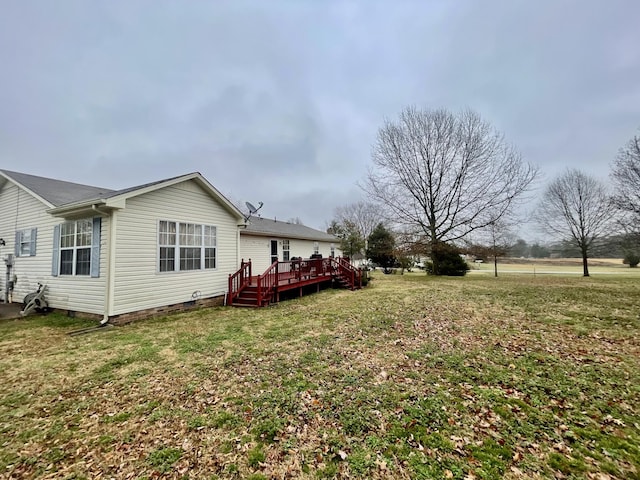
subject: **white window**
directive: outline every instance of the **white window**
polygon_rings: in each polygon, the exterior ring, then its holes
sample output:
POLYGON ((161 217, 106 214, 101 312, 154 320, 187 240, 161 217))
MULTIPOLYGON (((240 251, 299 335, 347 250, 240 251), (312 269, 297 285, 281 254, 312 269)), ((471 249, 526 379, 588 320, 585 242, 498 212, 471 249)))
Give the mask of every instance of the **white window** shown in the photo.
POLYGON ((93 223, 92 219, 77 220, 79 221, 66 222, 60 226, 60 252, 59 275, 91 275, 91 257, 93 230, 93 223))
POLYGON ((313 251, 314 254, 319 254, 319 244, 316 240, 316 242, 314 242, 313 251))
POLYGON ((36 245, 37 229, 27 229, 16 232, 15 245, 15 255, 18 257, 36 256, 36 245))
POLYGON ((216 227, 204 225, 204 268, 209 269, 216 268, 216 227))
POLYGON ((177 242, 176 233, 176 222, 160 221, 159 228, 159 270, 162 272, 175 270, 176 247, 177 242))
POLYGON ((159 272, 178 271, 186 271, 216 268, 216 227, 207 225, 168 221, 159 221, 158 244, 159 272))
POLYGON ((289 261, 290 259, 290 242, 287 238, 286 240, 282 240, 283 257, 283 261, 289 261))
POLYGON ((336 245, 332 244, 330 246, 330 255, 332 258, 335 257, 335 246, 336 245))

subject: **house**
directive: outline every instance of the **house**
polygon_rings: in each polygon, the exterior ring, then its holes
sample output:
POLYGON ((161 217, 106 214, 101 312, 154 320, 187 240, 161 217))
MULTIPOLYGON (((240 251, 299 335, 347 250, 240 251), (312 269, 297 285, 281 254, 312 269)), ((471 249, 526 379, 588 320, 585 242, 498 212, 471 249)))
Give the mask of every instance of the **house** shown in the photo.
MULTIPOLYGON (((11 263, 10 280, 14 280, 13 298, 17 301, 36 289, 39 282, 47 285, 47 299, 50 306, 73 314, 77 312, 107 321, 121 322, 194 304, 220 304, 224 298, 229 274, 237 270, 240 263, 240 229, 245 223, 243 214, 199 173, 193 173, 121 190, 104 189, 4 170, 0 170, 0 236, 6 244, 0 248, 0 255, 11 263)), ((0 287, 6 292, 8 275, 0 275, 0 287)))
POLYGON ((303 225, 259 217, 250 217, 245 228, 240 229, 240 249, 242 256, 245 260, 252 259, 253 271, 259 273, 265 271, 275 260, 288 261, 296 257, 309 258, 313 255, 320 255, 324 258, 340 256, 339 241, 335 236, 303 225))

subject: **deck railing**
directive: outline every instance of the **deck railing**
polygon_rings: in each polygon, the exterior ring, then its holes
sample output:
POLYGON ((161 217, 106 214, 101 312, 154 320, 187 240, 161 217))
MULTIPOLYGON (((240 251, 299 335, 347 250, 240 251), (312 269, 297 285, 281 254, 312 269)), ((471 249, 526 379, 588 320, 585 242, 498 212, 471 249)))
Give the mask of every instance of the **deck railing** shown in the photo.
POLYGON ((349 260, 343 257, 338 257, 333 259, 338 275, 342 277, 348 284, 352 290, 356 288, 362 288, 362 273, 361 269, 357 269, 351 264, 349 260))
POLYGON ((262 307, 263 301, 270 301, 274 294, 278 284, 279 261, 275 261, 265 272, 257 277, 257 305, 262 307))
POLYGON ((270 303, 274 297, 278 296, 278 286, 286 284, 307 284, 320 277, 334 278, 339 277, 349 288, 353 290, 362 286, 361 270, 354 267, 350 264, 349 260, 341 257, 331 258, 298 259, 287 261, 276 261, 271 264, 264 273, 252 279, 252 268, 251 259, 247 262, 242 260, 240 269, 233 274, 229 275, 229 288, 227 300, 227 305, 233 305, 243 290, 253 284, 255 289, 255 301, 258 306, 270 303))
POLYGON ((252 273, 251 258, 247 263, 242 258, 240 269, 233 274, 229 274, 228 285, 228 292, 227 305, 233 305, 233 300, 238 297, 242 290, 250 284, 252 273))

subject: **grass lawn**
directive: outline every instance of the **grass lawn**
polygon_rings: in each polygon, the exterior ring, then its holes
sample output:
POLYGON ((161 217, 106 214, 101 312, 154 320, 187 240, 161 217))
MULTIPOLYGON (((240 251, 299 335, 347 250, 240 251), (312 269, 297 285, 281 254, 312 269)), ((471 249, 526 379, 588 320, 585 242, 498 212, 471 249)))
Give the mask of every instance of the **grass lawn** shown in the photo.
POLYGON ((0 322, 0 478, 242 478, 255 480, 277 478, 451 478, 458 479, 531 478, 640 479, 640 278, 613 274, 585 278, 575 275, 470 275, 464 278, 430 278, 422 274, 376 276, 367 289, 357 292, 330 290, 260 310, 217 308, 170 316, 72 338, 67 333, 92 323, 57 315, 0 322))

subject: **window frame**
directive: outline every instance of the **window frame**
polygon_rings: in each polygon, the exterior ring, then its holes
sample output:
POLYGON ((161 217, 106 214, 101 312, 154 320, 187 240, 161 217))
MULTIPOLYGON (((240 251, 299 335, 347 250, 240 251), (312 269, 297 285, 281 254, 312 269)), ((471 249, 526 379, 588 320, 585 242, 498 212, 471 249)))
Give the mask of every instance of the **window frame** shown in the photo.
POLYGON ((217 239, 217 226, 209 224, 164 219, 158 220, 156 240, 157 244, 156 258, 157 266, 157 273, 164 274, 180 272, 188 272, 214 270, 218 270, 217 239), (172 264, 172 269, 167 268, 172 264))
POLYGON ((73 276, 92 277, 91 267, 92 263, 93 240, 94 236, 93 231, 94 226, 92 218, 66 221, 60 225, 58 275, 71 277, 73 276), (70 274, 63 270, 63 254, 71 253, 71 258, 64 263, 71 265, 70 274), (63 237, 71 238, 74 244, 64 246, 63 237), (65 232, 65 226, 73 225, 73 232, 69 233, 65 232), (86 229, 79 230, 79 224, 85 224, 86 229), (81 272, 78 274, 79 266, 82 266, 81 272), (86 244, 87 238, 89 243, 86 244))
POLYGON ((283 261, 290 261, 290 240, 288 239, 283 239, 282 242, 282 247, 283 261))
POLYGON ((27 228, 27 229, 16 230, 14 253, 16 257, 31 257, 36 256, 37 236, 37 228, 27 228))
POLYGON ((320 254, 319 253, 319 243, 318 241, 314 241, 313 250, 314 255, 320 254))

